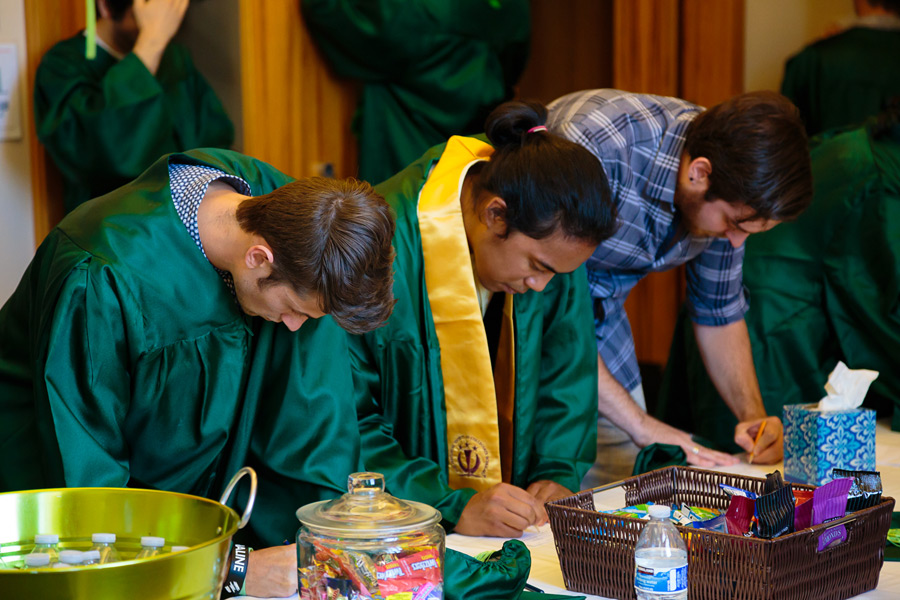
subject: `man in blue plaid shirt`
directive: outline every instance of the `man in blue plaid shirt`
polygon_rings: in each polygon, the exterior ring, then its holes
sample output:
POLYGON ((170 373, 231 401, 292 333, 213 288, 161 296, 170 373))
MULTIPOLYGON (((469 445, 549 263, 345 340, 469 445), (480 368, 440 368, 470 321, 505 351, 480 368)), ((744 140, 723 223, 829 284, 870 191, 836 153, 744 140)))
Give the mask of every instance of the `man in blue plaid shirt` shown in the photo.
POLYGON ((681 445, 691 463, 703 466, 734 463, 735 457, 694 444, 689 435, 647 415, 631 330, 623 305, 630 290, 648 273, 687 265, 687 304, 706 368, 720 393, 738 419, 734 442, 755 454, 756 462, 773 463, 782 459, 782 426, 778 417, 765 415, 743 316, 749 305, 742 285, 743 244, 748 236, 797 217, 811 202, 812 186, 807 140, 797 110, 786 98, 769 91, 741 95, 707 110, 680 99, 605 89, 572 93, 551 103, 547 126, 554 132, 586 147, 603 163, 619 213, 619 229, 615 235, 600 245, 586 265, 594 304, 598 351, 599 395, 598 459, 583 483, 591 486, 629 476, 639 448, 654 442, 681 445), (764 420, 767 424, 759 443, 754 449, 754 438, 764 420))

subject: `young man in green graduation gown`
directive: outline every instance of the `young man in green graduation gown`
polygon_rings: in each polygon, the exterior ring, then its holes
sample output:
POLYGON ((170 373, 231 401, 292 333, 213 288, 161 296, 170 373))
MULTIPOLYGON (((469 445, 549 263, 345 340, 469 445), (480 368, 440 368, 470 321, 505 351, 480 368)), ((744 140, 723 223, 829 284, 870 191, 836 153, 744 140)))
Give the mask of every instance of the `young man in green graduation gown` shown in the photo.
POLYGON ((194 65, 186 48, 171 42, 181 23, 189 0, 136 0, 97 0, 96 57, 86 58, 88 42, 85 31, 58 43, 45 54, 36 73, 34 95, 36 128, 38 137, 63 175, 65 186, 65 207, 67 212, 89 199, 102 195, 134 179, 163 154, 201 147, 230 147, 234 136, 233 126, 215 93, 194 65))
MULTIPOLYGON (((0 311, 0 446, 10 458, 0 466, 0 491, 69 486, 147 487, 217 498, 230 477, 244 464, 258 468, 261 484, 250 524, 250 544, 279 545, 296 531, 295 508, 345 491, 347 474, 359 469, 357 423, 338 417, 348 411, 352 390, 346 337, 340 328, 359 333, 381 325, 392 310, 391 272, 393 220, 386 202, 365 183, 320 178, 295 181, 264 163, 231 151, 209 149, 165 156, 132 183, 78 208, 46 237, 12 297, 0 311), (275 336, 275 329, 291 329, 290 336, 275 336)), ((251 552, 245 590, 254 596, 289 595, 296 589, 296 556, 291 545, 251 552)))
POLYGON ((853 0, 857 19, 843 31, 812 43, 787 61, 781 91, 799 108, 809 135, 814 135, 835 127, 862 123, 866 118, 879 114, 891 97, 900 94, 900 16, 900 0, 853 0))
POLYGON ((582 263, 614 228, 615 214, 600 165, 584 148, 550 134, 540 125, 547 113, 540 105, 509 103, 498 108, 488 120, 487 134, 493 146, 474 138, 454 137, 376 188, 396 211, 395 310, 386 326, 351 341, 359 390, 358 410, 365 468, 385 474, 388 491, 397 496, 424 502, 439 508, 446 524, 463 534, 514 537, 546 518, 543 503, 575 491, 594 458, 596 407, 596 359, 591 330, 591 310, 582 263))

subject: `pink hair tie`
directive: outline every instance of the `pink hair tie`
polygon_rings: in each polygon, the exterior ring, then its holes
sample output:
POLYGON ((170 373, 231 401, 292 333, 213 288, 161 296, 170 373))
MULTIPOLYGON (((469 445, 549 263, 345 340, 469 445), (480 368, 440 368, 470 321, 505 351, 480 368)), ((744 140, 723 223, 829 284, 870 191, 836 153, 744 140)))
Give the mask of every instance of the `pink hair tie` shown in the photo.
POLYGON ((532 133, 542 131, 548 131, 546 126, 542 125, 538 125, 533 127, 528 130, 527 129, 527 133, 532 133))

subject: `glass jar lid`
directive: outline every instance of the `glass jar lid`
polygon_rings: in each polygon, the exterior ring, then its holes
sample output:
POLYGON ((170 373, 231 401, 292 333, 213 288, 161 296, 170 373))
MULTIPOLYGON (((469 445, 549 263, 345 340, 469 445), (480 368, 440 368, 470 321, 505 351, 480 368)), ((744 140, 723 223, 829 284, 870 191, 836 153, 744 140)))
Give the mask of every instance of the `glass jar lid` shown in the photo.
POLYGON ((297 518, 312 531, 334 536, 373 537, 399 533, 428 527, 440 521, 440 511, 422 503, 398 499, 385 492, 384 476, 379 473, 363 472, 351 474, 348 478, 348 493, 332 500, 312 503, 302 507, 296 511, 297 518))

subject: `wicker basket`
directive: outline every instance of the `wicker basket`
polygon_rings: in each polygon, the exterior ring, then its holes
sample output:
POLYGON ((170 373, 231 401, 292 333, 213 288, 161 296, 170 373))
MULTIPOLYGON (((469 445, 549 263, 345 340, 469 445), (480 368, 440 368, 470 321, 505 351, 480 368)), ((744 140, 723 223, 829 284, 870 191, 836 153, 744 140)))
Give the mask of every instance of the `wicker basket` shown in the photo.
MULTIPOLYGON (((847 515, 842 519, 770 540, 678 527, 688 549, 689 600, 842 600, 877 587, 894 500, 884 497, 879 505, 847 515), (818 553, 817 546, 819 535, 839 524, 845 524, 848 538, 843 542, 818 553)), ((634 600, 634 548, 645 521, 595 512, 592 489, 546 504, 565 586, 569 590, 625 600, 634 600)), ((630 505, 652 502, 672 504, 685 502, 690 505, 726 510, 730 498, 718 487, 723 483, 758 493, 762 492, 765 480, 684 467, 669 467, 625 480, 626 502, 630 505)), ((810 486, 795 484, 795 488, 814 489, 810 486)))

